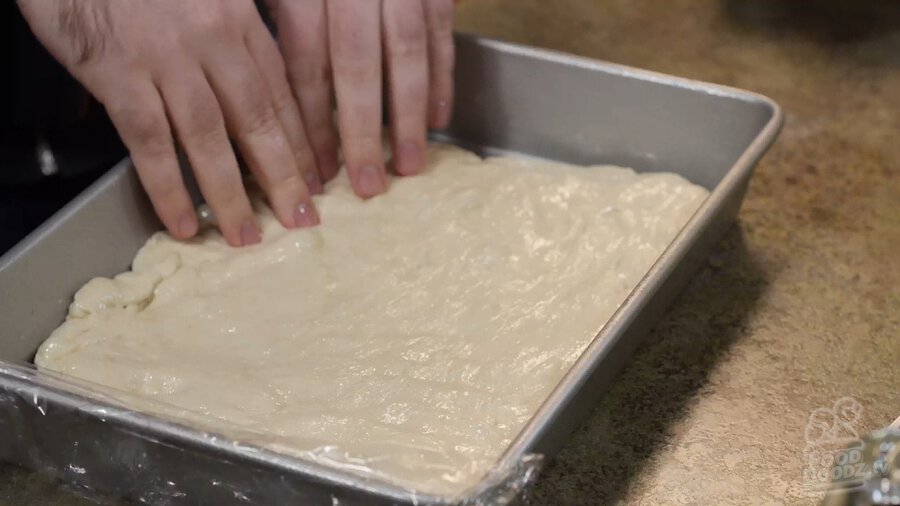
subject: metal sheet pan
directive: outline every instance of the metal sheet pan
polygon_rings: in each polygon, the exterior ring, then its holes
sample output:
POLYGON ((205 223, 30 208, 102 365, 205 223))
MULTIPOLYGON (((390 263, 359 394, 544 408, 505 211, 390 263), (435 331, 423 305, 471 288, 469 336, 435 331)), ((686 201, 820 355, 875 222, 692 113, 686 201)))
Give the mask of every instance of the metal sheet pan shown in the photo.
MULTIPOLYGON (((533 454, 552 455, 633 352, 638 343, 736 216, 755 165, 776 137, 784 118, 778 106, 767 98, 747 92, 547 51, 467 36, 458 36, 457 97, 454 123, 448 131, 435 135, 483 153, 515 152, 578 164, 616 164, 642 171, 674 171, 712 191, 710 196, 607 324, 507 450, 497 468, 467 499, 487 503, 517 488, 506 479, 535 470, 533 454)), ((127 409, 71 382, 27 367, 40 343, 62 321, 73 293, 92 277, 113 275, 126 269, 140 245, 160 227, 126 159, 0 260, 0 459, 45 471, 82 487, 157 504, 450 504, 460 499, 430 496, 245 445, 127 409)))

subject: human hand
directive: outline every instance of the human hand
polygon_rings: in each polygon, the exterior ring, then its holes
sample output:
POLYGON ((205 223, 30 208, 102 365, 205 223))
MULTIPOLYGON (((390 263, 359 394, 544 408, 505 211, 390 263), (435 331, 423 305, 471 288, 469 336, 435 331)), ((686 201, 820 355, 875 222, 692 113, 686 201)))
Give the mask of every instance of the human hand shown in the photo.
POLYGON ((337 172, 337 137, 334 130, 332 94, 337 98, 338 124, 344 157, 353 188, 358 195, 365 198, 383 193, 387 183, 382 146, 382 68, 386 69, 394 170, 402 175, 413 175, 425 166, 427 128, 444 128, 449 123, 453 97, 453 0, 268 0, 268 6, 278 27, 278 42, 287 65, 287 72, 302 113, 309 140, 323 178, 328 179, 337 172))
MULTIPOLYGON (((171 233, 180 238, 192 237, 198 230, 197 218, 180 172, 173 137, 174 132, 187 153, 202 192, 229 244, 237 246, 258 243, 261 234, 240 176, 237 160, 228 138, 233 138, 282 225, 289 228, 318 224, 318 216, 310 198, 310 191, 321 191, 321 181, 298 107, 286 78, 284 63, 277 47, 251 0, 172 0, 113 2, 102 0, 19 0, 19 6, 35 34, 57 59, 104 105, 130 152, 140 178, 160 218, 171 233)), ((311 100, 325 100, 304 94, 304 110, 312 110, 311 100)), ((316 129, 316 148, 322 150, 324 136, 316 129)), ((359 148, 352 148, 354 162, 359 160, 359 148)), ((367 136, 372 127, 364 122, 367 136)))

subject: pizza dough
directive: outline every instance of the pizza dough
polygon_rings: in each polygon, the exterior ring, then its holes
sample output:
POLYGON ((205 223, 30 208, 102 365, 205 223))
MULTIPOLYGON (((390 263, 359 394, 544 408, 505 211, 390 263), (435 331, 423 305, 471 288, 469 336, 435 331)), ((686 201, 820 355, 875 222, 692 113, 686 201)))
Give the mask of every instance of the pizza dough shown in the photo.
POLYGON ((485 160, 453 146, 431 145, 427 172, 415 177, 393 179, 388 194, 364 202, 353 195, 345 175, 339 175, 316 200, 323 224, 313 229, 286 231, 264 205, 256 204, 265 236, 262 245, 231 249, 214 230, 186 243, 162 233, 152 236, 134 260, 133 270, 110 279, 93 279, 77 293, 65 323, 40 347, 36 365, 100 384, 127 405, 282 452, 376 476, 423 493, 457 494, 479 481, 706 197, 707 191, 673 174, 635 174, 632 170, 610 167, 583 168, 529 159, 504 157, 485 160))

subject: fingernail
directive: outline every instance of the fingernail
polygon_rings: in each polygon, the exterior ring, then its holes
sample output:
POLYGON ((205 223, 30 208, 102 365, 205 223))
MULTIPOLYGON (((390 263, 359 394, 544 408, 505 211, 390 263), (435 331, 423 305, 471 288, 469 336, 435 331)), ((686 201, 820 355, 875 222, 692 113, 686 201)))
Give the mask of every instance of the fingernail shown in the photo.
POLYGON ((336 175, 340 168, 336 153, 326 153, 316 156, 316 161, 320 174, 327 180, 336 175))
POLYGON ((295 227, 312 227, 317 225, 321 222, 319 216, 313 204, 309 202, 301 202, 295 209, 294 215, 295 227))
POLYGON ((195 215, 191 212, 185 212, 178 221, 178 232, 179 238, 184 239, 192 237, 196 234, 198 227, 198 223, 195 215))
POLYGON ((395 156, 395 168, 400 174, 407 175, 412 175, 421 171, 424 166, 424 161, 423 150, 419 142, 409 141, 404 141, 398 147, 395 156))
POLYGON ((242 245, 245 246, 259 243, 261 239, 261 235, 257 223, 252 218, 243 223, 241 230, 242 245))
POLYGON ((316 169, 312 167, 312 169, 305 173, 304 177, 307 187, 312 194, 321 194, 323 191, 323 186, 318 173, 316 169))
POLYGON ((368 198, 382 193, 384 189, 384 183, 383 178, 379 170, 375 166, 368 165, 361 167, 358 171, 357 177, 358 193, 364 198, 368 198))

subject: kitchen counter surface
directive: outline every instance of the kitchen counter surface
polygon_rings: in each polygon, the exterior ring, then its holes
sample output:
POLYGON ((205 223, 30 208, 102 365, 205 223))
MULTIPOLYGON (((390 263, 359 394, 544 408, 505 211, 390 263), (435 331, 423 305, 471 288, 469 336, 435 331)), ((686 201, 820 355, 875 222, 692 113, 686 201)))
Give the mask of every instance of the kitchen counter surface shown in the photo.
MULTIPOLYGON (((888 1, 726 0, 465 0, 457 7, 459 30, 752 90, 770 96, 786 109, 786 126, 778 142, 759 166, 738 221, 557 458, 550 463, 530 494, 530 504, 811 504, 817 501, 807 491, 803 471, 820 426, 809 423, 811 413, 827 417, 838 400, 854 408, 843 429, 860 434, 890 424, 900 413, 900 107, 900 3, 888 1)), ((7 466, 0 469, 0 505, 90 505, 46 478, 7 466)))

